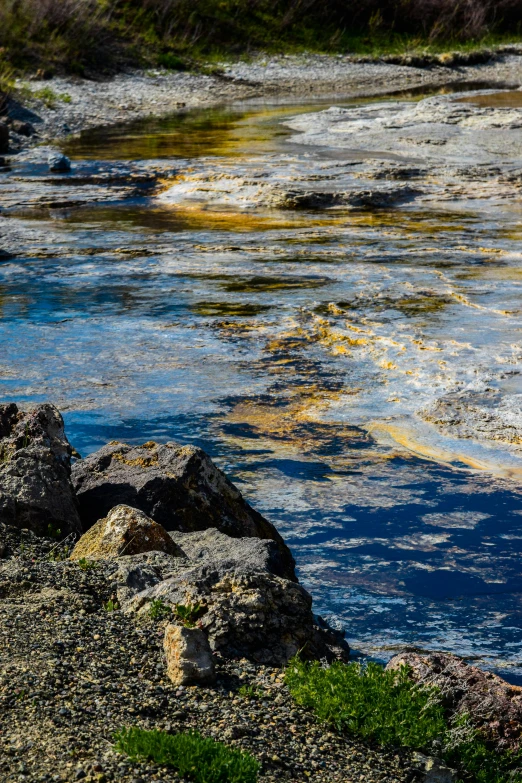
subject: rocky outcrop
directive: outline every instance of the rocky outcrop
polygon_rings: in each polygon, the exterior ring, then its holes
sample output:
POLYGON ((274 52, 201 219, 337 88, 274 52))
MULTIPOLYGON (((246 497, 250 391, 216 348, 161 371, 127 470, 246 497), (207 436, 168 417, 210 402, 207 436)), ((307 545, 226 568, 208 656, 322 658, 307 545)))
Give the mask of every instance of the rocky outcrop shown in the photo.
POLYGON ((92 559, 118 557, 125 555, 133 555, 151 551, 164 552, 175 556, 180 552, 177 546, 161 525, 159 525, 142 512, 129 506, 119 505, 112 509, 106 517, 100 520, 82 536, 72 551, 70 559, 77 560, 85 557, 92 559))
POLYGON ((167 675, 173 684, 178 685, 211 684, 215 679, 215 667, 211 650, 205 633, 200 628, 190 628, 168 624, 165 630, 164 643, 164 650, 167 666, 167 675))
POLYGON ((20 528, 27 528, 37 533, 55 536, 82 532, 75 495, 70 479, 72 449, 65 435, 63 420, 58 410, 50 404, 39 405, 30 411, 20 411, 15 404, 0 405, 0 521, 20 528))
MULTIPOLYGON (((231 569, 225 565, 209 564, 186 569, 135 595, 124 608, 128 611, 148 612, 152 601, 160 601, 166 606, 173 608, 177 605, 201 607, 198 624, 207 634, 211 648, 226 657, 245 658, 263 664, 281 666, 300 650, 305 657, 322 658, 347 657, 349 647, 339 638, 329 646, 326 638, 316 626, 311 609, 313 599, 301 585, 265 572, 251 570, 247 567, 231 569)), ((330 632, 329 642, 333 642, 335 636, 330 632)))
POLYGON ((122 443, 111 443, 73 466, 72 479, 77 495, 82 523, 86 530, 118 504, 124 504, 143 511, 167 530, 187 532, 215 528, 231 537, 252 537, 274 541, 278 550, 281 575, 295 580, 294 561, 288 548, 275 528, 246 502, 239 491, 215 465, 205 452, 193 446, 181 446, 171 443, 160 445, 153 441, 140 446, 132 446, 122 443))
POLYGON ((437 687, 440 691, 449 715, 469 715, 471 721, 480 731, 484 738, 499 750, 518 749, 521 743, 522 727, 522 688, 511 685, 494 673, 485 671, 468 664, 457 656, 446 653, 436 653, 404 652, 394 657, 387 665, 387 669, 397 669, 405 665, 410 668, 410 675, 413 680, 424 685, 437 687))

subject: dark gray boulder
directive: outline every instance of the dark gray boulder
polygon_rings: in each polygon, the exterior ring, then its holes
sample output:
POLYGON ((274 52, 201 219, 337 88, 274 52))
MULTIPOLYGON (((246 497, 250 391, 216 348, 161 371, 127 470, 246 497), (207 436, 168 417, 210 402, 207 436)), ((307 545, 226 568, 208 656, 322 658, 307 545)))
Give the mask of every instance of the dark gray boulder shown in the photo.
POLYGON ((29 411, 20 411, 14 403, 0 406, 0 522, 20 528, 26 528, 40 535, 65 535, 72 532, 81 533, 81 526, 77 504, 70 478, 72 449, 65 436, 63 420, 59 412, 53 405, 47 404, 40 405, 29 411))
POLYGON ((252 537, 274 541, 278 552, 269 555, 280 575, 295 581, 294 561, 288 548, 274 526, 246 502, 239 491, 215 465, 204 451, 193 446, 182 446, 172 443, 161 445, 151 442, 138 446, 112 442, 87 458, 74 463, 72 470, 72 479, 78 500, 83 529, 87 530, 99 519, 106 516, 115 505, 124 504, 141 510, 169 531, 192 532, 214 528, 233 538, 252 537))
POLYGON ((70 159, 66 156, 60 153, 55 153, 50 155, 48 159, 49 171, 53 172, 66 173, 70 172, 71 168, 71 164, 70 159))

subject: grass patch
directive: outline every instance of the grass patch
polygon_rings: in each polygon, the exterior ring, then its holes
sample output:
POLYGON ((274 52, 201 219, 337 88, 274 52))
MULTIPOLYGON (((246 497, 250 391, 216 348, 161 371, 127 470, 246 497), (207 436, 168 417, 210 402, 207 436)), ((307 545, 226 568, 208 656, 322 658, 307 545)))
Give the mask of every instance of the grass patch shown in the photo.
POLYGON ((386 671, 378 664, 370 663, 364 667, 357 663, 346 664, 334 663, 328 668, 324 668, 317 662, 309 663, 294 659, 288 667, 285 679, 292 696, 301 705, 311 708, 320 720, 334 726, 337 730, 374 740, 383 745, 398 745, 421 749, 442 736, 446 728, 443 709, 433 689, 420 689, 412 683, 405 667, 399 671, 386 671))
POLYGON ((87 558, 83 557, 78 560, 78 564, 81 570, 84 571, 97 568, 98 564, 94 561, 88 560, 87 558))
POLYGON ((30 101, 35 99, 40 100, 49 108, 55 108, 59 102, 67 103, 71 103, 72 100, 70 95, 66 93, 57 93, 49 87, 45 87, 37 90, 33 90, 25 84, 15 90, 21 97, 30 101))
POLYGON ((122 729, 115 737, 117 750, 128 755, 134 760, 146 759, 176 769, 181 776, 185 776, 197 783, 256 783, 260 764, 252 757, 246 753, 228 747, 222 743, 206 738, 195 732, 172 735, 157 730, 147 731, 134 727, 122 729))
POLYGON ((438 690, 417 685, 409 679, 407 666, 397 671, 385 671, 383 667, 372 662, 366 665, 334 663, 327 669, 317 662, 304 662, 296 658, 289 663, 285 678, 289 691, 297 703, 312 710, 321 722, 329 724, 338 730, 374 741, 384 746, 403 746, 440 755, 442 746, 442 756, 448 765, 457 769, 461 777, 456 783, 522 783, 522 751, 501 753, 489 747, 466 715, 460 716, 456 720, 448 721, 438 690))

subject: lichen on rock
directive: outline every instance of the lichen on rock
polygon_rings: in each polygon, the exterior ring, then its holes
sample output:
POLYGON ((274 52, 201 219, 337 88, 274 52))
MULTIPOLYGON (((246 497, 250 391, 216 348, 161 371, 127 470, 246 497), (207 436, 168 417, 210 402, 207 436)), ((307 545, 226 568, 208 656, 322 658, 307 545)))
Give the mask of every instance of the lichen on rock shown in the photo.
POLYGON ((172 555, 179 555, 179 549, 163 527, 150 518, 143 512, 125 505, 118 505, 110 511, 107 516, 94 524, 80 539, 72 551, 70 558, 76 560, 83 558, 107 558, 127 556, 152 551, 163 552, 172 555))

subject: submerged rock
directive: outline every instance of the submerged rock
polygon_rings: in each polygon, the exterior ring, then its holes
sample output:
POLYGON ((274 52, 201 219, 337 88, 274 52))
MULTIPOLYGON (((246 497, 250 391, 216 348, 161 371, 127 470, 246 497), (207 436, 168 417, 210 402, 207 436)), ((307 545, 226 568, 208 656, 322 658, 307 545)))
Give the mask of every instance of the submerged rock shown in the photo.
POLYGON ((110 511, 107 517, 100 520, 81 537, 71 554, 70 559, 77 560, 84 557, 91 558, 107 558, 138 554, 150 551, 158 551, 173 555, 178 554, 178 547, 164 529, 145 514, 138 510, 125 505, 118 505, 110 511))
POLYGON ((479 729, 484 738, 500 750, 520 748, 522 731, 522 688, 509 684, 497 675, 470 665, 457 656, 447 653, 434 653, 404 652, 391 659, 386 668, 397 669, 405 665, 410 668, 410 676, 416 682, 424 685, 437 687, 440 691, 449 715, 468 715, 472 724, 479 729))
POLYGON ((216 675, 212 653, 205 633, 200 628, 190 628, 168 624, 165 630, 164 643, 164 649, 167 665, 167 674, 173 684, 178 685, 211 684, 215 679, 216 675))
POLYGON ((522 413, 518 399, 507 396, 495 389, 488 389, 481 391, 467 390, 447 394, 420 410, 419 414, 424 420, 433 424, 445 435, 475 440, 494 441, 520 446, 522 442, 522 413))
POLYGON ((13 403, 0 406, 0 522, 20 528, 26 528, 42 535, 62 536, 72 532, 81 533, 81 526, 77 504, 70 478, 72 449, 65 435, 63 420, 58 410, 51 404, 39 405, 31 411, 22 411, 13 403))
POLYGON ((215 528, 233 538, 250 537, 273 540, 278 550, 281 575, 295 580, 294 562, 290 551, 273 525, 265 519, 246 502, 239 491, 215 465, 205 452, 193 446, 182 446, 172 443, 160 445, 152 441, 140 446, 132 446, 122 443, 111 443, 73 466, 72 479, 78 498, 82 523, 86 530, 118 504, 124 504, 143 511, 167 530, 187 532, 215 528))

